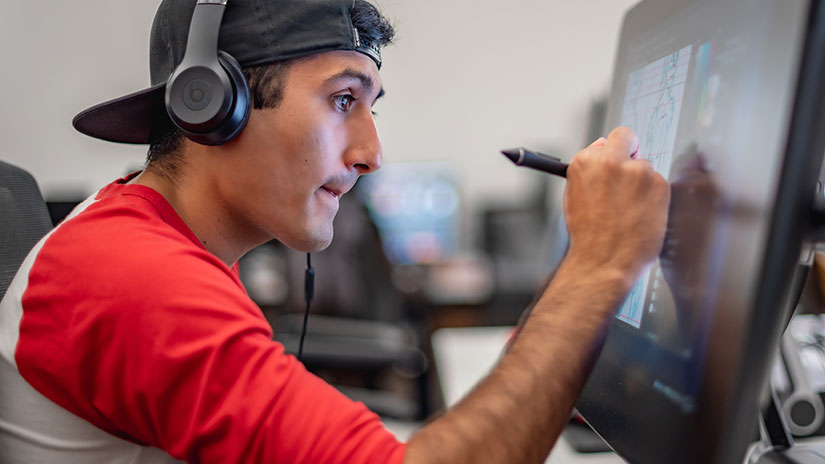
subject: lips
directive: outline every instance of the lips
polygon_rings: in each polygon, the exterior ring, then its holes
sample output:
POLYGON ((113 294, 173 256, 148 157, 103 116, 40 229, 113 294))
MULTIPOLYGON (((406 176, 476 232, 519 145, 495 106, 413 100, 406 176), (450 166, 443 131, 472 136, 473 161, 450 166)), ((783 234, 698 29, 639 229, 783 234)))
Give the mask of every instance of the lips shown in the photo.
POLYGON ((329 182, 321 186, 321 189, 325 191, 337 199, 346 194, 354 185, 357 179, 342 179, 329 182))
POLYGON ((331 195, 335 198, 339 198, 342 194, 341 190, 337 190, 337 189, 325 186, 322 186, 321 189, 325 191, 331 195))

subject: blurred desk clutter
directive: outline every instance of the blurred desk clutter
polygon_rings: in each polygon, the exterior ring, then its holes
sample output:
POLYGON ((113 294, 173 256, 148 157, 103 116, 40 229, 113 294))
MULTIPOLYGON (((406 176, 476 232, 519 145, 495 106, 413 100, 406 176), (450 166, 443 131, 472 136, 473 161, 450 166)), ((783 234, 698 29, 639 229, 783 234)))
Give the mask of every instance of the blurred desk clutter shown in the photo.
POLYGON ((808 274, 801 289, 795 313, 792 317, 780 341, 780 347, 771 374, 771 384, 775 392, 788 429, 796 438, 825 437, 825 328, 825 300, 823 296, 823 275, 825 259, 820 255, 815 260, 814 268, 808 274))

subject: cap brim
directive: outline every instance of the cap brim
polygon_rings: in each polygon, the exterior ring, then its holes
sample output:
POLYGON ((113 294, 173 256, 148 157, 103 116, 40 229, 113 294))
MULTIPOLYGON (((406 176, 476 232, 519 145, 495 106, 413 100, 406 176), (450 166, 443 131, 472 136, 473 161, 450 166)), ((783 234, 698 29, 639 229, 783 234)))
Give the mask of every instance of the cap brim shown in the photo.
POLYGON ((165 82, 149 88, 99 104, 84 110, 75 116, 72 122, 74 128, 84 134, 97 138, 114 142, 138 144, 148 144, 162 127, 169 127, 171 123, 166 112, 164 102, 165 82))

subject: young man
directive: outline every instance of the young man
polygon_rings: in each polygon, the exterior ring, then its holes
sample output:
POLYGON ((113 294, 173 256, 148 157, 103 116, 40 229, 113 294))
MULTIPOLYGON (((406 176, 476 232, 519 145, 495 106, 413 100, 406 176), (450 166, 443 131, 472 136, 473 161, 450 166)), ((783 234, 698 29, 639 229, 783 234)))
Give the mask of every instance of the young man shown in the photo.
POLYGON ((165 81, 182 57, 194 1, 164 0, 156 16, 151 46, 152 89, 100 105, 79 115, 75 124, 81 131, 107 140, 151 143, 147 169, 104 187, 34 248, 0 305, 0 453, 10 462, 287 462, 322 463, 539 462, 547 455, 559 433, 586 378, 605 327, 643 266, 659 254, 670 193, 667 183, 645 161, 633 159, 639 143, 629 129, 617 129, 577 154, 569 168, 564 207, 571 240, 569 253, 499 366, 460 404, 420 430, 407 444, 399 443, 363 405, 352 402, 309 373, 271 337, 271 328, 240 285, 236 261, 250 249, 274 238, 299 251, 318 251, 330 244, 338 201, 361 175, 379 169, 383 155, 370 108, 382 92, 379 48, 391 39, 392 30, 370 4, 359 0, 232 0, 220 27, 221 49, 236 57, 245 71, 255 104, 244 130, 234 139, 220 146, 201 145, 181 136, 169 123, 161 105, 165 81))

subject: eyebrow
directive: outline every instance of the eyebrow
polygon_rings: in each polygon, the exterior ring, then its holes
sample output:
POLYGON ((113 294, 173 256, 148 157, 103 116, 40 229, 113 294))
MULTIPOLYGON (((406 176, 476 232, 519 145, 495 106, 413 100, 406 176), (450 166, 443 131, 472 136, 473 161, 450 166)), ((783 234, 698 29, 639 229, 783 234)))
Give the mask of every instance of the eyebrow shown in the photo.
MULTIPOLYGON (((365 89, 369 92, 374 88, 374 82, 372 78, 366 74, 358 70, 351 68, 347 68, 342 71, 326 79, 324 83, 328 84, 338 80, 347 79, 357 79, 365 89)), ((385 89, 382 87, 375 99, 376 101, 385 95, 385 89)))

